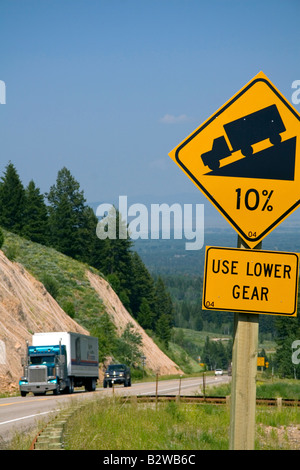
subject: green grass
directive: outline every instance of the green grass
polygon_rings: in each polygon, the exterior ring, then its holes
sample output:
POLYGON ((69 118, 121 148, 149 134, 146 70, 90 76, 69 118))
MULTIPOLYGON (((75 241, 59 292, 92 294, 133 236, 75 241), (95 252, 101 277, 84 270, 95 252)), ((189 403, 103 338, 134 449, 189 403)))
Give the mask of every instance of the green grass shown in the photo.
POLYGON ((76 413, 68 422, 66 429, 66 435, 65 448, 69 450, 153 450, 224 449, 228 448, 227 430, 229 423, 229 413, 227 407, 216 407, 209 405, 194 406, 180 405, 172 402, 155 405, 142 405, 129 402, 125 404, 111 399, 103 399, 93 402, 76 413))
MULTIPOLYGON (((124 403, 117 400, 105 398, 90 402, 78 411, 68 420, 65 436, 65 449, 70 450, 211 450, 227 450, 229 445, 230 410, 226 405, 194 404, 188 404, 173 402, 154 404, 139 404, 131 402, 124 403)), ((281 426, 297 425, 300 421, 300 409, 296 407, 278 409, 266 407, 257 407, 256 418, 256 431, 255 450, 263 450, 290 449, 290 444, 285 430, 279 439, 277 431, 281 426)))
POLYGON ((279 381, 272 383, 258 383, 257 388, 257 397, 260 398, 271 398, 269 397, 275 398, 296 399, 300 399, 300 385, 299 381, 293 380, 292 379, 287 381, 279 381))
MULTIPOLYGON (((289 379, 281 380, 278 379, 274 384, 271 380, 263 382, 257 382, 256 393, 257 398, 278 398, 291 399, 300 400, 300 384, 298 380, 289 379)), ((225 384, 208 388, 207 394, 211 396, 226 396, 230 395, 231 391, 231 383, 225 384)))
MULTIPOLYGON (((164 351, 175 363, 179 365, 182 370, 187 374, 199 373, 202 371, 202 367, 180 346, 170 341, 168 350, 164 349, 164 351)), ((163 349, 163 347, 160 348, 163 349)))
POLYGON ((52 248, 41 245, 22 238, 15 234, 3 230, 5 236, 5 240, 1 250, 12 260, 21 264, 37 279, 44 284, 48 291, 57 301, 62 308, 76 321, 83 326, 88 329, 90 321, 96 316, 104 312, 104 307, 101 300, 89 283, 86 277, 86 270, 89 269, 96 273, 97 271, 83 263, 77 261, 60 253, 52 248))

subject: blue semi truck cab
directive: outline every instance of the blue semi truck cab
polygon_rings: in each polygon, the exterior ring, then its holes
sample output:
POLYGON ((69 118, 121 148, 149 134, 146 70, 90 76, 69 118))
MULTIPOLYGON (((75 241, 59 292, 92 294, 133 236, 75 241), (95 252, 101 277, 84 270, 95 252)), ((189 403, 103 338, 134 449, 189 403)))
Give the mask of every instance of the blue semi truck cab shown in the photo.
POLYGON ((35 395, 43 394, 51 390, 55 394, 57 394, 68 387, 67 371, 66 364, 66 347, 63 345, 50 345, 48 346, 27 346, 27 352, 26 361, 24 365, 24 374, 20 379, 19 383, 21 396, 26 396, 30 391, 35 395))

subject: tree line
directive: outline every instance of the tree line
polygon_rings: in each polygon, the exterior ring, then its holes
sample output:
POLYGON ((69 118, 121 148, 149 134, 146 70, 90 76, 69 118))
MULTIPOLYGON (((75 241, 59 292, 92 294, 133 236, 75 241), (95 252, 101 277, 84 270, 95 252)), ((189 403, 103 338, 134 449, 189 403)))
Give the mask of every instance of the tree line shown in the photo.
MULTIPOLYGON (((64 254, 92 266, 105 276, 127 309, 143 328, 153 333, 167 346, 170 339, 173 322, 173 306, 171 298, 161 277, 154 279, 150 274, 139 255, 132 248, 132 242, 130 238, 100 239, 96 236, 96 228, 99 221, 91 207, 87 203, 79 183, 65 166, 58 172, 56 182, 50 187, 49 192, 43 194, 32 179, 25 188, 15 167, 10 161, 0 179, 0 226, 23 237, 35 242, 51 247, 64 254)), ((115 214, 117 227, 122 221, 120 214, 117 210, 115 214)))

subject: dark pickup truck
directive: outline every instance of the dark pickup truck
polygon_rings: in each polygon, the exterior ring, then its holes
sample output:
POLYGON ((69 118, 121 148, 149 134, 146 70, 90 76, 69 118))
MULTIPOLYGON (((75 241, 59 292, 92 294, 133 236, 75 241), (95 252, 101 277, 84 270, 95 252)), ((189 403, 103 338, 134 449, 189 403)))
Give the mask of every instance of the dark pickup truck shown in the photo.
POLYGON ((131 372, 129 367, 124 364, 112 364, 110 365, 109 365, 105 372, 104 376, 103 385, 104 388, 107 388, 107 384, 110 388, 114 384, 124 384, 124 388, 125 387, 131 386, 131 372))

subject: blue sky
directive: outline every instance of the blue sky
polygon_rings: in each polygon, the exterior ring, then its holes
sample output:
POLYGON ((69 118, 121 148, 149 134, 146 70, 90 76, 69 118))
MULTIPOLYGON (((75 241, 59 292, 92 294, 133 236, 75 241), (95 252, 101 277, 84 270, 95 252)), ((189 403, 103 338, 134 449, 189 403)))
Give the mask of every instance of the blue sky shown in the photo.
POLYGON ((162 203, 171 195, 178 195, 189 192, 193 198, 199 191, 168 156, 169 152, 253 77, 262 70, 290 102, 292 94, 291 82, 300 78, 299 0, 209 0, 0 0, 0 79, 6 83, 6 105, 0 105, 1 175, 10 160, 15 165, 25 186, 32 178, 43 193, 47 192, 56 179, 59 170, 65 165, 80 183, 88 202, 113 202, 121 195, 126 195, 141 203, 145 195, 155 195, 162 203))

